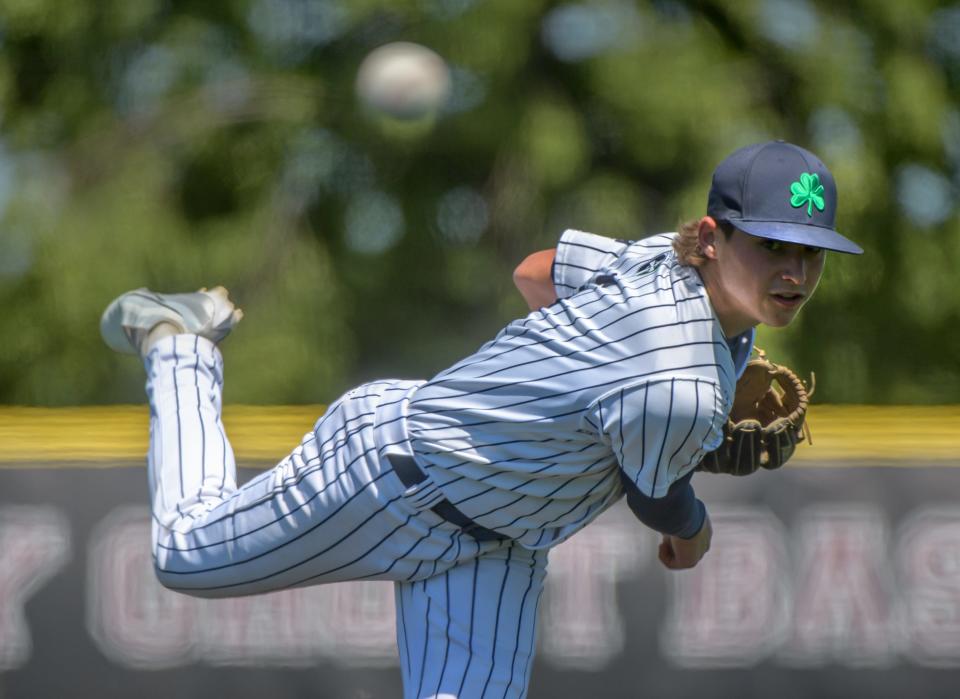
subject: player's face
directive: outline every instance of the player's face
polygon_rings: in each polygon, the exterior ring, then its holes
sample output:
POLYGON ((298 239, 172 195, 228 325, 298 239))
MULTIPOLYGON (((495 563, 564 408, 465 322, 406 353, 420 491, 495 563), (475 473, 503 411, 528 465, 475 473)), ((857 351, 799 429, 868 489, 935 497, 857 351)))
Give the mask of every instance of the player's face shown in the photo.
POLYGON ((712 275, 717 293, 717 301, 714 305, 725 331, 732 329, 740 332, 759 323, 781 328, 789 324, 816 289, 822 274, 825 257, 824 249, 788 243, 757 237, 735 230, 728 239, 718 228, 714 236, 715 264, 712 275))

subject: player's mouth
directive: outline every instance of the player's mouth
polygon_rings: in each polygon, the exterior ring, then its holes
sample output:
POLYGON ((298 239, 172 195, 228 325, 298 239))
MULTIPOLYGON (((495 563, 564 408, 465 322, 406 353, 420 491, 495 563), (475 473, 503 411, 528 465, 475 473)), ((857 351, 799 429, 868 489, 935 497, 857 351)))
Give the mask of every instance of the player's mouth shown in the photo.
POLYGON ((785 308, 792 309, 798 308, 803 302, 805 298, 805 294, 798 292, 772 292, 770 295, 774 302, 785 308))

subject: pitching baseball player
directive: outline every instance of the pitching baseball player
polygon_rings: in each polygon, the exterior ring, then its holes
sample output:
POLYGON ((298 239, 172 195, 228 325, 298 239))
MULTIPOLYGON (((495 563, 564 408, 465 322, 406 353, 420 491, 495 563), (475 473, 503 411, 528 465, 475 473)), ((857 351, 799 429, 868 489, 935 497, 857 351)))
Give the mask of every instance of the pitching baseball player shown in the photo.
POLYGON ((680 230, 630 243, 572 230, 564 232, 556 249, 533 254, 518 267, 513 278, 532 309, 473 354, 427 381, 384 380, 363 385, 336 399, 298 446, 275 467, 238 487, 233 454, 221 421, 222 361, 217 345, 241 318, 222 287, 188 294, 159 294, 143 289, 125 293, 108 305, 100 325, 110 348, 143 356, 151 414, 148 462, 156 574, 166 587, 195 596, 220 597, 347 580, 395 581, 399 654, 405 697, 525 697, 534 652, 537 611, 550 547, 573 535, 625 494, 640 521, 663 534, 658 557, 671 570, 695 566, 710 546, 711 523, 690 482, 698 462, 721 443, 737 380, 751 351, 756 324, 787 325, 816 288, 827 250, 859 254, 860 248, 833 230, 837 194, 831 175, 815 155, 785 142, 772 142, 739 149, 716 168, 706 215, 680 230))

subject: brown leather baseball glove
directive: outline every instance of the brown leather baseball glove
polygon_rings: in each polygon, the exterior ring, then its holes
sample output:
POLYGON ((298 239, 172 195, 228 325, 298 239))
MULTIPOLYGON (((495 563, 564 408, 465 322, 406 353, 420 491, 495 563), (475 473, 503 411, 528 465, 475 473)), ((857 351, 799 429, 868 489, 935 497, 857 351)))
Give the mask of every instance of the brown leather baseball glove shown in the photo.
POLYGON ((723 441, 718 449, 706 455, 696 470, 742 476, 752 474, 760 468, 779 469, 794 453, 797 443, 806 439, 810 441, 809 429, 804 421, 816 380, 811 373, 811 389, 789 368, 770 362, 762 350, 757 349, 757 357, 749 360, 743 374, 736 384, 734 403, 724 429, 723 441))

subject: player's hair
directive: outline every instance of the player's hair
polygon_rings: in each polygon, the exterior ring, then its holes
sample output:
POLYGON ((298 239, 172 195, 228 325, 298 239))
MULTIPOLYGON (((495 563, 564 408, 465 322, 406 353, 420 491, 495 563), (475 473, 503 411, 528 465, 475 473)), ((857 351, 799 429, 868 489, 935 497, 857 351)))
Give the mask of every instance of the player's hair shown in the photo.
MULTIPOLYGON (((689 220, 678 225, 677 236, 673 243, 673 248, 680 264, 696 267, 702 267, 708 260, 700 248, 698 235, 700 218, 689 220)), ((716 224, 728 240, 735 229, 728 221, 720 220, 716 224)))

